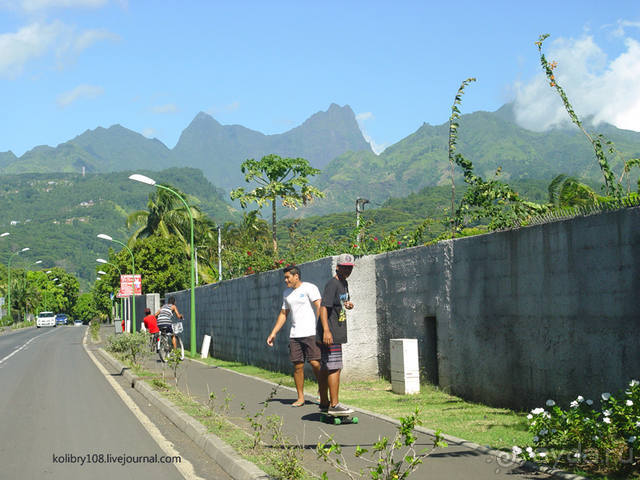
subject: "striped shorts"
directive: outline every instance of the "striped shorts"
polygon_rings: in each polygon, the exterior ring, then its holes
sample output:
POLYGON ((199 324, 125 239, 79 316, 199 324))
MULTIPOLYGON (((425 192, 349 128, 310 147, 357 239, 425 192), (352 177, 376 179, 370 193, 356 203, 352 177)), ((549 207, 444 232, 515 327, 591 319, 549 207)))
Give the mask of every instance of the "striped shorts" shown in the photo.
POLYGON ((342 344, 333 344, 328 346, 323 344, 321 347, 321 359, 322 367, 331 370, 338 370, 343 368, 342 355, 342 344))

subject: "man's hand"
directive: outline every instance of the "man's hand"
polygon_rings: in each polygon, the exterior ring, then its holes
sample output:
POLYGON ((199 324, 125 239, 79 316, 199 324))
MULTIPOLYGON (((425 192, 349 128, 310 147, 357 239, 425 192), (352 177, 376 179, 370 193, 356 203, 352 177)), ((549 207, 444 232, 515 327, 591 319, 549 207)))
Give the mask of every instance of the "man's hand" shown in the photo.
POLYGON ((273 347, 274 343, 275 335, 271 334, 270 334, 267 339, 266 343, 271 347, 273 347))
POLYGON ((333 344, 333 339, 332 334, 329 330, 325 330, 323 334, 323 342, 325 345, 329 345, 333 344))

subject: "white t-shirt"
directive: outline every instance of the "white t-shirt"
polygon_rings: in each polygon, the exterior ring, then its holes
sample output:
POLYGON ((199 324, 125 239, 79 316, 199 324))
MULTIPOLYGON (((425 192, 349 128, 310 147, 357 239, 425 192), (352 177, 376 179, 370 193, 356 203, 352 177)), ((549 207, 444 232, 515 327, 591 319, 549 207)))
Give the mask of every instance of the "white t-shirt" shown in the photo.
POLYGON ((318 289, 314 284, 307 282, 302 282, 300 286, 296 289, 288 288, 284 290, 282 309, 290 311, 291 321, 290 338, 296 338, 307 337, 316 335, 316 313, 312 303, 317 300, 321 299, 321 295, 318 289))

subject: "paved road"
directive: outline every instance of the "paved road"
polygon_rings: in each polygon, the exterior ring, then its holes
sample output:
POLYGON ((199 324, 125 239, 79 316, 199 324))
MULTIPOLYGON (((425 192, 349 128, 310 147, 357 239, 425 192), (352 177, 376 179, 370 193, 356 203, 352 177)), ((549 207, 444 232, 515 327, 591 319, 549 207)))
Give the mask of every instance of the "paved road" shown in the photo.
POLYGON ((0 478, 95 479, 153 479, 212 478, 229 479, 226 475, 178 432, 171 432, 171 427, 144 402, 137 400, 144 413, 164 430, 169 430, 167 438, 159 435, 156 441, 123 401, 105 375, 96 366, 83 347, 82 340, 87 327, 69 327, 50 329, 28 329, 0 337, 0 478), (163 458, 167 457, 167 448, 180 456, 180 465, 153 463, 120 465, 120 456, 163 458), (98 463, 113 458, 113 463, 98 463), (171 440, 162 443, 163 437, 171 440))

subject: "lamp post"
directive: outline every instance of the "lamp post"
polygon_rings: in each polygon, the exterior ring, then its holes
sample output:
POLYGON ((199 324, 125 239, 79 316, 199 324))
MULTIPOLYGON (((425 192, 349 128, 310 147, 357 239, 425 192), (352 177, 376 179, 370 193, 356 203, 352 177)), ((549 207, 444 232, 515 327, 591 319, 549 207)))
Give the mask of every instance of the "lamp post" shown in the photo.
POLYGON ((196 353, 196 324, 195 301, 195 265, 194 260, 195 256, 194 247, 194 223, 190 208, 185 199, 179 194, 170 188, 163 185, 157 184, 155 180, 140 174, 131 174, 129 179, 157 187, 168 191, 177 196, 184 205, 190 218, 190 243, 191 265, 191 276, 190 307, 190 350, 193 357, 196 353))
MULTIPOLYGON (((135 281, 135 262, 133 253, 129 247, 124 243, 114 239, 110 236, 105 234, 98 234, 97 237, 106 240, 117 243, 123 246, 129 253, 131 257, 132 263, 132 273, 135 281)), ((136 330, 136 320, 135 297, 135 288, 132 297, 132 331, 135 332, 136 330)))
MULTIPOLYGON (((122 273, 118 266, 115 264, 107 261, 107 260, 100 258, 96 259, 97 263, 105 264, 109 265, 113 267, 118 271, 121 277, 122 273)), ((122 319, 122 317, 124 310, 124 299, 120 297, 120 315, 122 319)), ((103 271, 98 272, 99 273, 103 271)))
MULTIPOLYGON (((112 298, 112 309, 113 309, 115 304, 115 311, 116 316, 117 318, 118 308, 117 300, 114 305, 114 303, 112 298)), ((98 275, 105 275, 108 273, 102 270, 97 271, 98 275)), ((97 280, 101 280, 103 278, 99 276, 97 280)), ((115 292, 114 293, 114 298, 117 298, 115 292)))
POLYGON ((10 318, 11 316, 11 263, 13 256, 18 255, 19 253, 28 251, 31 249, 28 247, 26 247, 14 253, 9 257, 8 266, 8 297, 7 312, 9 316, 10 318))

